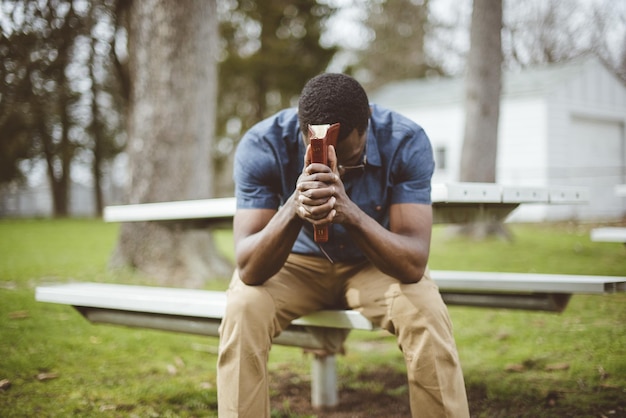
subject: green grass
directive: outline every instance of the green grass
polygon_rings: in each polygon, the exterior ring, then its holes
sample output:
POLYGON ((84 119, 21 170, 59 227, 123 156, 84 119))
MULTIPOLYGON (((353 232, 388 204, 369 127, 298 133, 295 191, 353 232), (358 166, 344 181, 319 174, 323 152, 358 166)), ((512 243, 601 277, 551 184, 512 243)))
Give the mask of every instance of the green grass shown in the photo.
MULTIPOLYGON (((34 302, 34 288, 41 283, 72 281, 96 281, 145 284, 150 279, 127 271, 108 272, 107 263, 117 238, 118 226, 94 220, 0 220, 0 379, 10 380, 10 387, 0 391, 0 417, 169 417, 216 416, 215 364, 218 339, 89 323, 67 306, 34 302)), ((563 314, 462 307, 450 307, 470 399, 472 415, 484 417, 620 416, 626 414, 626 293, 600 296, 574 296, 563 314)), ((626 276, 626 248, 620 244, 591 243, 588 225, 561 224, 557 225, 513 225, 514 242, 491 239, 482 243, 460 238, 448 238, 444 227, 435 228, 431 257, 432 269, 504 271, 615 275, 626 276)), ((404 402, 407 387, 364 378, 381 373, 394 375, 394 382, 403 380, 404 365, 393 338, 378 332, 355 332, 349 337, 347 355, 338 359, 342 393, 357 392, 366 405, 382 393, 404 402)), ((272 376, 288 376, 293 387, 308 387, 309 360, 299 349, 275 346, 269 359, 272 376)), ((315 416, 312 411, 298 413, 292 397, 274 405, 274 416, 315 416)), ((232 235, 227 231, 219 231, 218 244, 227 254, 232 246, 232 235)), ((281 386, 272 385, 273 397, 283 396, 281 386)), ((225 288, 226 282, 211 283, 210 288, 225 288)))

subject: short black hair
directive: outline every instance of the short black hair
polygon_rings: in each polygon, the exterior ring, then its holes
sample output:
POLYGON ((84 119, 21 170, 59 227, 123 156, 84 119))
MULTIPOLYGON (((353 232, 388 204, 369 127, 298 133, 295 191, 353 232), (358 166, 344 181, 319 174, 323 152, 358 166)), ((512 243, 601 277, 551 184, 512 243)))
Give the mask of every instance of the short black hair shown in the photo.
POLYGON ((344 74, 334 73, 324 73, 313 78, 307 82, 301 93, 298 106, 298 114, 301 130, 305 136, 308 132, 308 125, 341 123, 338 141, 344 140, 355 128, 360 135, 364 133, 367 128, 370 114, 368 97, 362 86, 353 78, 344 74))

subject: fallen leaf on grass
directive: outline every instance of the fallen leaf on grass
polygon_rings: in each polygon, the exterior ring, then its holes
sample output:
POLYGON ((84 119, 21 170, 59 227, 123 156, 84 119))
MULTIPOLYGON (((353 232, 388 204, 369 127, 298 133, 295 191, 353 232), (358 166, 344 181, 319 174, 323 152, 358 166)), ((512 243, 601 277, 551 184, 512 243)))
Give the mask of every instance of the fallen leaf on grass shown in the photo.
POLYGON ((185 364, 182 358, 178 356, 177 355, 174 359, 174 364, 175 362, 176 367, 180 368, 184 368, 185 366, 185 364))
POLYGON ((17 287, 16 283, 14 282, 2 282, 4 283, 0 283, 0 289, 11 290, 15 290, 17 287))
POLYGON ((11 319, 14 320, 21 319, 25 319, 30 318, 30 315, 28 311, 24 310, 22 310, 18 311, 10 312, 8 315, 10 320, 11 319))
POLYGON ((167 365, 167 370, 169 374, 173 376, 177 374, 178 370, 174 365, 170 364, 167 365))
POLYGON ((565 370, 569 369, 570 365, 567 363, 557 363, 553 364, 550 364, 545 366, 544 370, 549 371, 556 371, 565 370))
POLYGON ((496 339, 501 341, 506 340, 510 338, 510 333, 504 332, 502 332, 496 335, 496 339))
POLYGON ((194 343, 191 344, 191 349, 195 351, 202 352, 204 352, 212 354, 217 354, 218 352, 217 347, 209 345, 194 343))
POLYGON ((550 392, 549 392, 546 398, 546 405, 550 407, 552 407, 556 406, 558 400, 561 397, 559 393, 552 391, 550 392))
POLYGON ((4 391, 9 389, 11 385, 11 382, 7 379, 4 379, 0 380, 0 390, 4 391))
POLYGON ((99 411, 101 412, 114 411, 117 409, 116 405, 102 405, 99 407, 99 411))
POLYGON ((524 372, 525 370, 525 369, 524 365, 520 364, 510 364, 505 367, 505 370, 509 372, 524 372))
POLYGON ((56 373, 49 373, 43 372, 36 375, 36 379, 40 381, 45 381, 54 379, 58 378, 58 374, 56 373))

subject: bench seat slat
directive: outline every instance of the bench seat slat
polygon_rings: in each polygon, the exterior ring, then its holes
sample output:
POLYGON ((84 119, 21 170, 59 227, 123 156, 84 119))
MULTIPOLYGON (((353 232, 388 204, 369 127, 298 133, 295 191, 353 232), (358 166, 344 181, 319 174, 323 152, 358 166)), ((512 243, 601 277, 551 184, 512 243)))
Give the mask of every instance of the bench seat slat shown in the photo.
MULTIPOLYGON (((88 320, 93 323, 109 324, 129 327, 160 330, 215 337, 219 337, 219 328, 221 320, 217 318, 212 318, 163 314, 90 307, 78 307, 77 310, 88 320)), ((327 348, 325 339, 320 339, 320 335, 332 335, 331 331, 339 331, 338 329, 322 328, 322 334, 315 334, 304 328, 291 326, 285 330, 273 340, 274 344, 322 350, 327 348)))
MULTIPOLYGON (((226 303, 226 296, 225 292, 201 290, 98 283, 70 283, 68 284, 36 287, 36 300, 82 307, 166 315, 183 316, 221 320, 224 314, 226 303)), ((626 277, 512 273, 455 271, 435 270, 430 273, 445 297, 447 294, 450 303, 500 307, 503 306, 497 299, 510 304, 511 295, 546 295, 552 300, 551 294, 563 295, 570 294, 600 294, 626 291, 626 277), (478 296, 488 296, 477 301, 478 296)), ((358 312, 350 310, 330 310, 316 312, 293 321, 294 325, 328 328, 356 329, 371 330, 375 328, 370 321, 358 312)), ((528 303, 524 300, 519 304, 522 308, 528 303)))
MULTIPOLYGON (((188 289, 94 283, 70 283, 68 284, 36 287, 36 301, 64 304, 80 307, 89 307, 125 311, 219 319, 223 318, 226 302, 226 296, 225 292, 188 289)), ((333 310, 316 312, 293 321, 293 325, 370 330, 374 328, 370 321, 355 311, 338 311, 333 310)))
POLYGON ((236 202, 234 197, 224 198, 204 199, 184 201, 163 202, 113 206, 109 206, 105 207, 103 217, 106 222, 126 222, 149 221, 161 221, 191 219, 232 219, 236 209, 236 202))
POLYGON ((626 243, 626 227, 602 227, 592 229, 591 234, 591 240, 595 242, 611 242, 626 243))
POLYGON ((487 272, 433 270, 430 275, 438 285, 441 291, 496 292, 559 293, 570 293, 599 294, 626 291, 626 277, 610 276, 597 276, 527 273, 487 272))

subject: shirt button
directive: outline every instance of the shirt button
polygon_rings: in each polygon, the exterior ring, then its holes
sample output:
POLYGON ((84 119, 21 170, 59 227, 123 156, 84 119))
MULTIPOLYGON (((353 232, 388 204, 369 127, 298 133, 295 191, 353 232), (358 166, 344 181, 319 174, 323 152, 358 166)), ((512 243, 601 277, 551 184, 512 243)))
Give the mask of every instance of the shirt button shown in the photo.
POLYGON ((382 210, 382 206, 379 205, 375 207, 376 212, 377 211, 381 211, 382 210))

